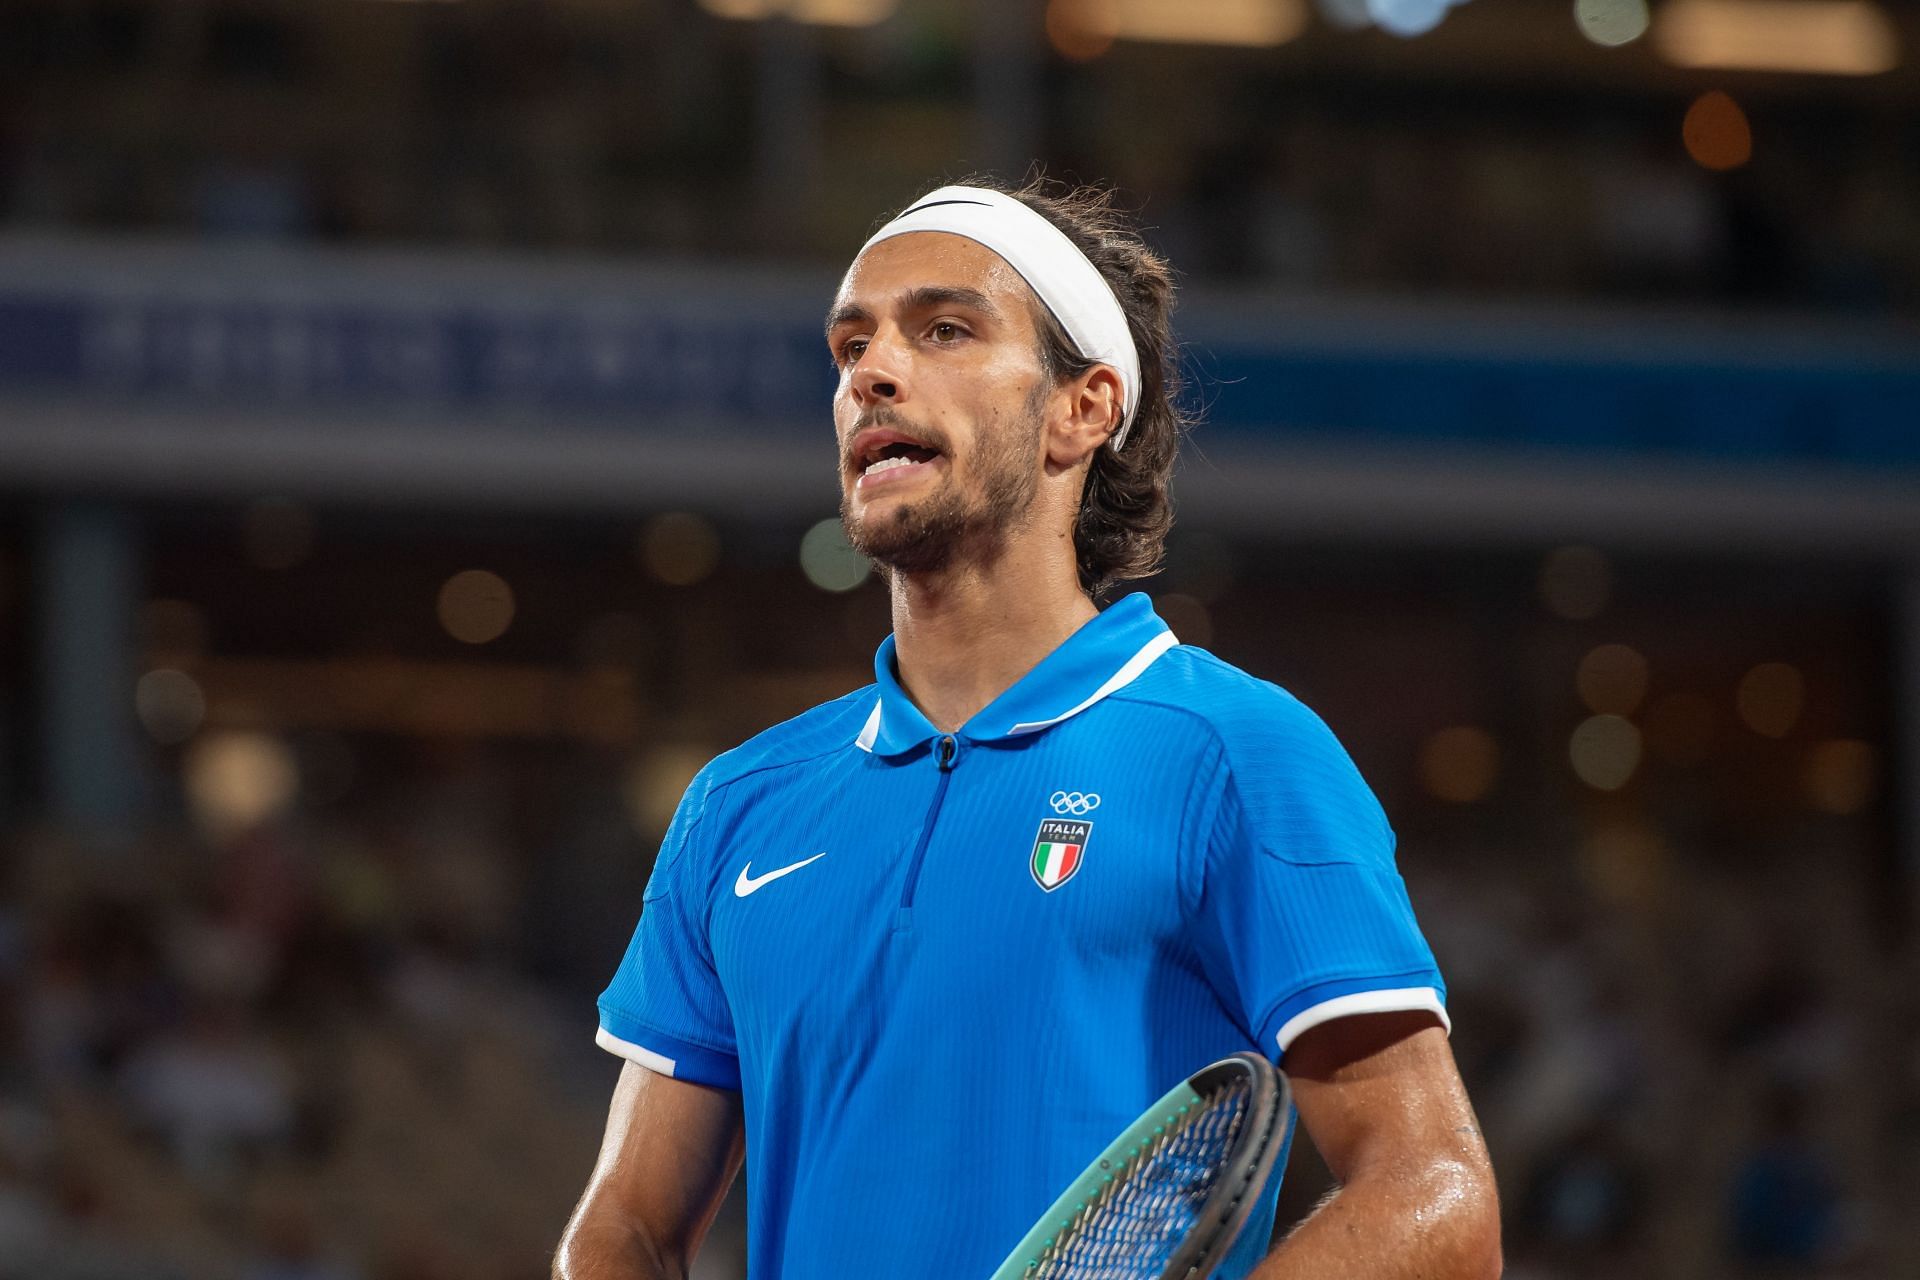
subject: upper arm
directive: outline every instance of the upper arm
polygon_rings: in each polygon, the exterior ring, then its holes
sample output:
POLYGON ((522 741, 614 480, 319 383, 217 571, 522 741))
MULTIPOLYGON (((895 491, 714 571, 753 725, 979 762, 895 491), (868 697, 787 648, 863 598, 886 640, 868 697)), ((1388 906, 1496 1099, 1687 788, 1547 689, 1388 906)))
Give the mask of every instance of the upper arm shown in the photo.
POLYGON ((1284 1058, 1301 1120, 1340 1186, 1286 1241, 1261 1276, 1364 1274, 1384 1277, 1498 1277, 1502 1270, 1499 1205, 1490 1163, 1443 1032, 1429 1012, 1405 1011, 1333 1019, 1302 1034, 1284 1058))
POLYGON ((679 1275, 700 1246, 741 1164, 744 1151, 744 1126, 739 1093, 674 1079, 627 1061, 614 1092, 600 1153, 575 1219, 601 1218, 620 1228, 641 1233, 646 1248, 662 1261, 678 1264, 666 1273, 679 1275))
POLYGON ((1444 985, 1394 863, 1394 834, 1376 798, 1326 725, 1293 699, 1273 690, 1222 730, 1222 755, 1194 834, 1201 850, 1194 934, 1202 965, 1226 1006, 1240 1015, 1246 1031, 1270 1057, 1282 1055, 1310 1028, 1358 1014, 1419 1009, 1445 1024, 1444 985))
POLYGON ((1444 1032, 1430 1013, 1411 1011, 1334 1019, 1302 1033, 1283 1059, 1302 1123, 1336 1179, 1344 1185, 1364 1176, 1429 1177, 1435 1172, 1460 1179, 1464 1188, 1491 1201, 1494 1192, 1488 1155, 1444 1032))
POLYGON ((709 765, 688 789, 671 824, 643 895, 642 912, 627 950, 600 1002, 599 1044, 626 1059, 612 1098, 599 1157, 563 1244, 563 1254, 582 1275, 621 1274, 684 1276, 743 1160, 744 1127, 730 1010, 710 949, 704 909, 710 890, 703 826, 708 816, 713 769, 709 765), (633 1260, 651 1268, 633 1272, 633 1260))
POLYGON ((641 914, 625 953, 599 1001, 599 1044, 620 1056, 681 1081, 737 1091, 740 1079, 731 1008, 709 939, 710 902, 715 891, 713 765, 691 784, 668 830, 643 894, 641 914))

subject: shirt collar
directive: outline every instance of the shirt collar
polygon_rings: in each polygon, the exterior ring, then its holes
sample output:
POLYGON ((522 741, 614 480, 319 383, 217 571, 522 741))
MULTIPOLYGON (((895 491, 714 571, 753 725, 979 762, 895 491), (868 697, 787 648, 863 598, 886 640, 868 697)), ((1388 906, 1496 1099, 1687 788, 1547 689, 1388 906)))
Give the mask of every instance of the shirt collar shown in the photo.
MULTIPOLYGON (((1014 739, 1041 731, 1082 712, 1140 676, 1161 654, 1178 643, 1145 594, 1133 592, 1090 620, 1025 675, 961 727, 956 735, 972 743, 1014 739)), ((861 749, 883 755, 903 754, 940 735, 902 688, 897 677, 894 636, 888 635, 874 656, 878 696, 855 742, 861 749)))

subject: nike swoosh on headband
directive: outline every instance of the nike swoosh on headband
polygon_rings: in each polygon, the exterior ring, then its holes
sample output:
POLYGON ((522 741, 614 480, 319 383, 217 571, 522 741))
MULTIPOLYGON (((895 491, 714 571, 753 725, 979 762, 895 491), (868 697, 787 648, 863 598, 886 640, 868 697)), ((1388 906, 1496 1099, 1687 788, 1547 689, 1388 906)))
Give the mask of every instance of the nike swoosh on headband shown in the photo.
POLYGON ((956 199, 948 199, 923 202, 908 209, 901 216, 905 216, 916 213, 926 209, 949 205, 965 204, 983 207, 993 207, 984 201, 956 199))

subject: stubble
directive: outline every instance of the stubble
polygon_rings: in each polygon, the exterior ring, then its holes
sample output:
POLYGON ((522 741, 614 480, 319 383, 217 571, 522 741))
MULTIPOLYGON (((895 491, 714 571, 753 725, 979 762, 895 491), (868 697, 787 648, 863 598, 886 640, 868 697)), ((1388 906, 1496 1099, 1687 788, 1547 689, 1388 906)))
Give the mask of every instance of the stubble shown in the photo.
POLYGON ((1017 419, 981 432, 968 467, 976 481, 976 494, 965 493, 952 470, 953 458, 948 451, 950 470, 934 494, 898 507, 882 521, 853 519, 850 496, 843 494, 840 517, 852 547, 887 571, 910 574, 939 573, 961 563, 992 564, 1004 550, 1010 536, 1025 523, 1038 490, 1037 454, 1046 387, 1043 382, 1025 402, 1017 419))

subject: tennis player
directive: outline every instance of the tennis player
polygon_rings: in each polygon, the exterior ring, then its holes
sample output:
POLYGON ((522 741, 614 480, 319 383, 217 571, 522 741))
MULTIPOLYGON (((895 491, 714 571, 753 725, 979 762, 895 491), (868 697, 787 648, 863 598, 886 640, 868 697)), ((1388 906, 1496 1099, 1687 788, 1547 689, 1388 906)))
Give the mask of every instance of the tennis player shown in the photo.
MULTIPOLYGON (((936 189, 882 227, 853 260, 827 315, 826 340, 840 375, 832 406, 847 534, 887 574, 894 630, 875 656, 875 683, 772 729, 710 763, 689 788, 658 855, 632 942, 600 1005, 599 1043, 625 1058, 599 1160, 556 1254, 554 1276, 575 1280, 683 1278, 739 1168, 746 1164, 752 1280, 982 1280, 1107 1140, 1171 1085, 1225 1053, 1256 1047, 1290 1073, 1299 1116, 1340 1188, 1264 1259, 1256 1248, 1234 1277, 1495 1277, 1501 1270, 1496 1195, 1486 1152, 1448 1047, 1443 983, 1393 864, 1393 834, 1377 802, 1326 725, 1288 694, 1174 638, 1140 593, 1095 608, 1112 584, 1153 571, 1170 523, 1169 480, 1184 424, 1176 403, 1170 272, 1097 192, 1033 185, 1017 191, 974 185, 936 189)), ((1274 1212, 1270 1195, 1251 1227, 1264 1245, 1274 1212)))

